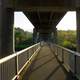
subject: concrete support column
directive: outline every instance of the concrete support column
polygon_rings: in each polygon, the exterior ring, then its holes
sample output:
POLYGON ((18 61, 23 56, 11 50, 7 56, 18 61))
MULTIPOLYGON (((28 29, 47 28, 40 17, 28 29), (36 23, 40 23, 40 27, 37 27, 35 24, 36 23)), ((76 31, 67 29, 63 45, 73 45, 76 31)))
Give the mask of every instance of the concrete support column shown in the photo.
POLYGON ((51 37, 53 44, 54 42, 54 32, 52 32, 51 37))
MULTIPOLYGON (((79 52, 80 54, 80 10, 77 10, 76 12, 77 24, 77 52, 79 52)), ((78 56, 77 55, 75 61, 76 59, 76 66, 75 64, 76 68, 76 73, 79 79, 80 79, 80 57, 78 56)))
POLYGON ((42 41, 42 35, 39 31, 39 41, 42 41))
POLYGON ((37 37, 38 39, 37 34, 38 34, 36 28, 34 28, 33 31, 33 43, 37 43, 37 37))
POLYGON ((78 9, 76 13, 77 21, 77 51, 80 52, 80 11, 78 9))
POLYGON ((14 11, 11 9, 5 8, 0 2, 0 58, 2 58, 9 55, 13 53, 13 29, 14 15, 14 11))
POLYGON ((55 27, 53 32, 54 34, 53 38, 54 36, 54 43, 57 43, 57 28, 55 27))

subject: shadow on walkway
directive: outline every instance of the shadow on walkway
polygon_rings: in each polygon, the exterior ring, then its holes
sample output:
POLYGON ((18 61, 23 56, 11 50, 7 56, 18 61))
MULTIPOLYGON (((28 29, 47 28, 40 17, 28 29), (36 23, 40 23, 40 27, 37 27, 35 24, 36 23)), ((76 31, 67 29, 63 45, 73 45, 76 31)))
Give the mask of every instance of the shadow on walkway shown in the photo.
POLYGON ((42 47, 38 55, 35 60, 30 67, 24 76, 23 80, 78 80, 71 72, 67 72, 67 71, 64 67, 62 62, 60 62, 56 55, 55 55, 53 50, 50 45, 45 45, 47 46, 42 47))
MULTIPOLYGON (((75 76, 71 71, 69 72, 67 72, 67 71, 63 65, 62 61, 61 63, 60 61, 56 55, 53 53, 55 53, 50 45, 48 43, 48 46, 55 57, 59 64, 61 68, 62 68, 66 75, 66 79, 64 80, 78 80, 75 76)), ((48 80, 50 79, 45 79, 48 80)), ((51 74, 51 76, 52 76, 52 75, 51 74)))

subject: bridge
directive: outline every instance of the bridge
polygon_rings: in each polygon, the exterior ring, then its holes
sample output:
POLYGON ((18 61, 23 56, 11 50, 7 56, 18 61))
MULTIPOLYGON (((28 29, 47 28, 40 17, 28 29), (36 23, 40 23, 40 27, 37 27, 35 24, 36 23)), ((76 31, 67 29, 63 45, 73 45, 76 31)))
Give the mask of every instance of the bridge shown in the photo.
POLYGON ((80 54, 80 0, 0 0, 0 80, 21 80, 19 79, 28 80, 54 80, 52 79, 59 80, 67 80, 69 79, 76 80, 76 78, 80 79, 80 71, 79 66, 80 68, 80 61, 79 63, 80 57, 79 58, 80 54), (75 52, 57 45, 57 30, 56 26, 60 21, 67 11, 76 11, 77 28, 76 33, 77 31, 77 43, 76 41, 77 47, 77 52, 75 52), (21 11, 25 14, 35 27, 33 31, 33 42, 36 44, 34 45, 21 51, 16 53, 15 51, 15 47, 14 42, 15 44, 14 37, 14 31, 13 27, 14 23, 14 12, 17 11, 21 11), (38 42, 40 43, 37 43, 38 42))
POLYGON ((52 79, 59 80, 78 80, 80 78, 80 74, 76 59, 77 57, 80 58, 80 54, 65 48, 49 42, 40 42, 42 43, 38 43, 34 45, 23 50, 13 54, 1 59, 0 62, 0 80, 54 80, 52 79))

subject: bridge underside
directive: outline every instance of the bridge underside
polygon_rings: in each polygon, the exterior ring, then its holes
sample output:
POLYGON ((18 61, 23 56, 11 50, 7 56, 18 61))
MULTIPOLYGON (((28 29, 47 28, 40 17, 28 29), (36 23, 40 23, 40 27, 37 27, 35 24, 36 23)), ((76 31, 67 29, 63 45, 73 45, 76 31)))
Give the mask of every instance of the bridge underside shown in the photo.
POLYGON ((2 58, 11 54, 15 52, 14 45, 14 37, 13 39, 14 35, 13 31, 14 17, 14 11, 21 11, 27 16, 34 26, 35 27, 33 33, 33 40, 35 44, 38 41, 43 41, 41 40, 48 41, 54 41, 52 42, 57 43, 57 30, 56 26, 60 21, 67 11, 76 11, 77 13, 77 51, 80 52, 80 0, 0 0, 0 58, 2 58))

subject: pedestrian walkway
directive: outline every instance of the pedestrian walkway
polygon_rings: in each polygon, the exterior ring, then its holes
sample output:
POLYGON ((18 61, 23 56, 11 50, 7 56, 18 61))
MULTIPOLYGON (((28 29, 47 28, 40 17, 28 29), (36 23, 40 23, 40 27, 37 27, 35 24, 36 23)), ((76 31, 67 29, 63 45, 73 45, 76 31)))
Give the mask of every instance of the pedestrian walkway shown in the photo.
POLYGON ((38 54, 38 55, 33 63, 30 68, 29 72, 25 72, 27 73, 25 74, 23 80, 78 80, 76 79, 74 78, 76 77, 73 77, 71 72, 67 72, 65 68, 64 67, 60 61, 59 63, 59 61, 56 56, 55 57, 54 50, 48 45, 44 45, 46 46, 43 46, 38 54))

